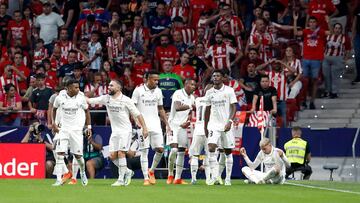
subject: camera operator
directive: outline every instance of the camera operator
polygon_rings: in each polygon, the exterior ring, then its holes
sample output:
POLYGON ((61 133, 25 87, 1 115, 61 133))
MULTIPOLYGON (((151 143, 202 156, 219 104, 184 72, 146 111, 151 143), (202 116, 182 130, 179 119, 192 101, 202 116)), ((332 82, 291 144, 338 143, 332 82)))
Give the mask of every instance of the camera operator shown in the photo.
POLYGON ((30 126, 26 134, 22 140, 21 143, 22 143, 45 144, 46 148, 46 178, 51 178, 52 176, 53 169, 55 164, 55 161, 53 153, 53 147, 51 139, 52 139, 49 134, 43 136, 42 133, 45 129, 45 126, 41 124, 37 121, 34 121, 30 126))

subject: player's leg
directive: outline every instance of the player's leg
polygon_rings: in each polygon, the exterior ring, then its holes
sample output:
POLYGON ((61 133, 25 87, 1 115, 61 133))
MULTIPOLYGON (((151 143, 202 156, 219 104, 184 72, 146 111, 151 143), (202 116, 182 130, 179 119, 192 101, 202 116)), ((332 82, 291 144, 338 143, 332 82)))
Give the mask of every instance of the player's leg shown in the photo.
POLYGON ((208 140, 209 159, 210 172, 211 170, 212 177, 210 182, 209 180, 209 185, 211 185, 215 184, 217 176, 213 174, 218 174, 218 168, 217 170, 218 164, 216 153, 215 151, 216 151, 218 141, 221 135, 221 132, 217 131, 211 131, 211 130, 209 131, 208 140))
POLYGON ((124 134, 120 134, 116 136, 111 136, 115 138, 110 140, 114 142, 112 142, 112 145, 110 149, 113 157, 111 158, 115 160, 115 165, 117 165, 118 169, 118 175, 119 173, 118 180, 111 186, 125 186, 130 184, 131 180, 131 173, 130 176, 127 176, 128 171, 126 159, 126 153, 128 150, 130 146, 131 140, 131 133, 126 133, 124 134))
POLYGON ((231 185, 231 177, 233 165, 233 160, 232 149, 233 149, 235 145, 235 140, 232 132, 231 130, 223 134, 222 138, 222 144, 225 150, 225 160, 226 172, 225 185, 231 185))
POLYGON ((254 170, 253 171, 250 167, 246 166, 241 169, 241 170, 243 174, 247 177, 250 183, 253 183, 258 184, 263 177, 264 176, 262 172, 254 170))
POLYGON ((89 183, 88 182, 85 169, 85 161, 83 157, 83 132, 81 131, 72 131, 70 137, 69 141, 70 145, 70 151, 75 157, 79 166, 80 172, 81 182, 83 186, 85 186, 89 183))
POLYGON ((171 148, 169 155, 168 162, 168 175, 167 184, 172 184, 174 179, 174 170, 176 159, 176 157, 178 152, 177 133, 172 131, 169 135, 168 133, 166 139, 166 144, 170 146, 171 148))
POLYGON ((140 153, 140 158, 141 168, 144 178, 144 185, 150 185, 148 173, 148 155, 150 144, 150 137, 152 136, 152 132, 149 132, 148 137, 144 138, 140 130, 139 129, 138 134, 140 141, 140 145, 139 149, 140 153))
POLYGON ((207 184, 210 181, 211 177, 209 162, 209 153, 208 149, 207 140, 204 135, 204 144, 205 158, 203 162, 205 172, 206 182, 207 184))
POLYGON ((154 133, 152 137, 150 139, 150 144, 154 149, 155 147, 155 152, 151 166, 148 173, 149 173, 149 180, 151 184, 155 184, 156 183, 155 174, 154 172, 156 168, 160 162, 163 155, 164 150, 163 146, 164 140, 163 142, 163 137, 162 132, 156 132, 158 133, 154 133))
POLYGON ((182 128, 181 127, 178 131, 177 135, 178 149, 176 161, 176 172, 175 177, 174 184, 187 184, 187 183, 183 181, 181 177, 183 170, 184 166, 185 152, 186 148, 188 148, 187 130, 182 128))
POLYGON ((194 135, 192 141, 189 152, 190 151, 192 151, 192 154, 190 164, 191 174, 192 178, 191 182, 192 184, 196 184, 197 179, 196 177, 199 166, 199 156, 202 149, 204 147, 203 139, 200 135, 194 135))
MULTIPOLYGON (((66 135, 62 135, 61 138, 60 140, 60 138, 54 141, 54 151, 55 151, 54 155, 56 163, 55 164, 53 174, 57 176, 57 179, 53 186, 58 186, 64 184, 70 177, 71 179, 71 174, 66 166, 64 159, 65 159, 65 152, 69 151, 68 150, 68 148, 69 140, 68 140, 66 135), (64 175, 64 177, 61 176, 64 175)), ((61 132, 59 132, 62 134, 65 134, 61 132)))
POLYGON ((277 180, 279 176, 280 172, 280 168, 277 166, 272 167, 269 171, 265 172, 264 177, 259 181, 267 183, 272 183, 275 182, 270 179, 275 179, 277 180))
POLYGON ((219 171, 217 176, 220 178, 221 178, 223 172, 226 166, 225 162, 226 160, 225 150, 224 149, 219 147, 218 149, 219 153, 219 171))
POLYGON ((72 165, 71 163, 72 171, 72 176, 71 180, 68 184, 72 185, 77 183, 77 175, 79 170, 79 166, 77 161, 75 157, 76 156, 72 156, 72 165))

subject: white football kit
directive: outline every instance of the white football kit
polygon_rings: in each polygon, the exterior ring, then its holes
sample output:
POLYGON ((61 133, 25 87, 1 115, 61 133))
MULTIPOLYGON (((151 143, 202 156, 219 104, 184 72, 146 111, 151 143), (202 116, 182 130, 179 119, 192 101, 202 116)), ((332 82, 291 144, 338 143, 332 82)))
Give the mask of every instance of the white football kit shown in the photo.
POLYGON ((207 128, 209 131, 208 139, 208 143, 214 144, 218 144, 220 138, 222 147, 226 149, 231 149, 235 147, 235 139, 232 132, 232 129, 226 132, 224 131, 225 126, 229 120, 229 118, 231 111, 231 104, 237 103, 236 95, 235 94, 234 89, 228 86, 224 85, 219 89, 215 89, 214 87, 210 89, 206 92, 205 99, 206 97, 207 106, 211 106, 210 116, 207 128))
POLYGON ((79 92, 76 96, 71 97, 67 94, 59 94, 56 98, 54 102, 54 108, 57 108, 57 111, 60 110, 60 117, 59 122, 61 125, 60 130, 57 136, 57 140, 55 148, 55 152, 67 152, 69 144, 70 146, 70 152, 77 155, 83 155, 83 130, 85 123, 86 118, 85 111, 88 107, 88 105, 84 96, 84 95, 79 92))
POLYGON ((186 127, 185 129, 181 127, 180 126, 188 120, 191 109, 186 110, 184 111, 176 111, 175 106, 175 102, 179 102, 183 105, 186 105, 191 107, 191 108, 194 103, 195 99, 193 95, 188 95, 185 90, 184 87, 183 89, 177 90, 173 93, 172 100, 171 109, 168 121, 171 129, 172 133, 167 135, 167 145, 174 144, 178 144, 178 147, 184 148, 188 148, 188 144, 187 131, 186 127))
POLYGON ((206 98, 204 97, 199 97, 195 99, 196 113, 196 119, 192 142, 189 150, 191 155, 200 155, 201 151, 205 149, 207 152, 207 139, 205 135, 204 126, 204 120, 206 105, 206 98))
POLYGON ((278 152, 280 149, 272 147, 271 153, 267 154, 265 154, 261 149, 260 151, 253 162, 247 157, 245 157, 245 160, 248 166, 242 168, 242 171, 247 178, 251 181, 256 183, 265 178, 268 172, 272 171, 276 167, 280 169, 280 173, 278 174, 274 174, 273 176, 269 177, 269 180, 266 180, 266 183, 279 184, 283 184, 285 181, 286 170, 286 166, 290 166, 290 164, 287 159, 285 155, 285 153, 283 153, 283 157, 279 156, 278 152), (261 163, 263 163, 265 168, 264 172, 259 171, 255 170, 261 163))
POLYGON ((132 126, 130 120, 130 114, 134 118, 139 117, 140 113, 130 98, 122 94, 115 98, 111 97, 113 96, 108 95, 104 95, 94 98, 90 98, 89 101, 90 104, 98 104, 105 105, 107 110, 108 115, 110 120, 112 132, 109 142, 109 152, 122 151, 128 151, 130 147, 132 134, 132 126))
POLYGON ((140 142, 140 149, 145 149, 150 147, 155 148, 163 148, 164 143, 162 130, 161 128, 161 124, 159 116, 158 106, 163 106, 163 96, 161 90, 157 87, 151 90, 144 84, 140 85, 140 86, 136 87, 134 91, 133 90, 132 100, 144 118, 146 125, 148 129, 149 135, 146 139, 143 138, 141 130, 138 131, 140 142))

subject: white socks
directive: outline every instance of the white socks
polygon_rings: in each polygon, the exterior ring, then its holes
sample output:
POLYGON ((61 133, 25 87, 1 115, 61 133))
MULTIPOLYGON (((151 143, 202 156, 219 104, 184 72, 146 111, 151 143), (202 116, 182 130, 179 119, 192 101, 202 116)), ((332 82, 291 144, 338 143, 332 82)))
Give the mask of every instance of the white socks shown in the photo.
POLYGON ((207 154, 206 153, 205 158, 203 162, 204 168, 205 170, 205 174, 206 180, 210 180, 211 176, 210 178, 210 173, 209 158, 209 154, 207 154))
POLYGON ((192 155, 190 164, 191 170, 191 172, 192 180, 196 180, 196 177, 198 169, 198 158, 197 156, 193 156, 192 155))
POLYGON ((228 155, 227 154, 225 159, 226 163, 226 180, 230 180, 231 178, 232 171, 233 165, 233 155, 231 154, 228 155))
POLYGON ((53 174, 57 176, 57 180, 61 181, 62 177, 62 175, 67 173, 69 172, 64 161, 64 155, 56 155, 56 164, 54 168, 53 174))
POLYGON ((222 174, 224 169, 225 169, 225 161, 226 157, 225 159, 226 156, 224 152, 220 152, 219 155, 220 156, 219 159, 219 172, 218 176, 221 177, 222 174))
POLYGON ((278 175, 277 174, 277 173, 275 168, 271 168, 270 170, 266 172, 264 178, 263 179, 265 182, 270 179, 278 175))
POLYGON ((175 180, 180 179, 181 179, 181 175, 183 170, 184 162, 184 160, 185 152, 181 151, 183 152, 177 152, 176 165, 176 171, 175 180))
POLYGON ((213 179, 217 178, 218 174, 218 164, 216 154, 215 152, 209 152, 209 164, 212 177, 212 179, 213 179))
POLYGON ((76 179, 79 168, 79 166, 78 162, 75 157, 76 156, 73 156, 72 163, 72 178, 75 179, 76 179))
POLYGON ((81 173, 85 173, 85 162, 83 157, 82 156, 78 159, 77 160, 80 170, 81 173))
POLYGON ((171 149, 168 160, 168 176, 174 176, 174 168, 176 157, 178 150, 177 148, 171 148, 171 149))
POLYGON ((144 150, 140 150, 141 154, 140 159, 142 172, 143 172, 144 179, 147 180, 149 179, 148 174, 148 149, 142 149, 144 150))
POLYGON ((119 175, 118 180, 122 181, 124 180, 124 176, 127 170, 127 167, 126 158, 118 158, 119 168, 119 172, 118 170, 119 175))
POLYGON ((151 166, 150 170, 152 171, 156 170, 155 169, 158 165, 161 160, 163 153, 156 152, 153 158, 152 166, 151 166))

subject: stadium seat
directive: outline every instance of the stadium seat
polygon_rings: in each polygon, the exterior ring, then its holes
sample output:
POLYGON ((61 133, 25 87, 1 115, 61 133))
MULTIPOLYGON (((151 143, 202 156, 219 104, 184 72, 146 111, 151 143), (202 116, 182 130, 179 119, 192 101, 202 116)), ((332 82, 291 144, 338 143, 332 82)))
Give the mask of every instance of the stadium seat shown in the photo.
POLYGON ((330 170, 330 179, 328 180, 333 181, 333 177, 332 175, 334 170, 338 169, 339 167, 339 165, 337 164, 330 163, 323 165, 323 169, 328 170, 330 170))

